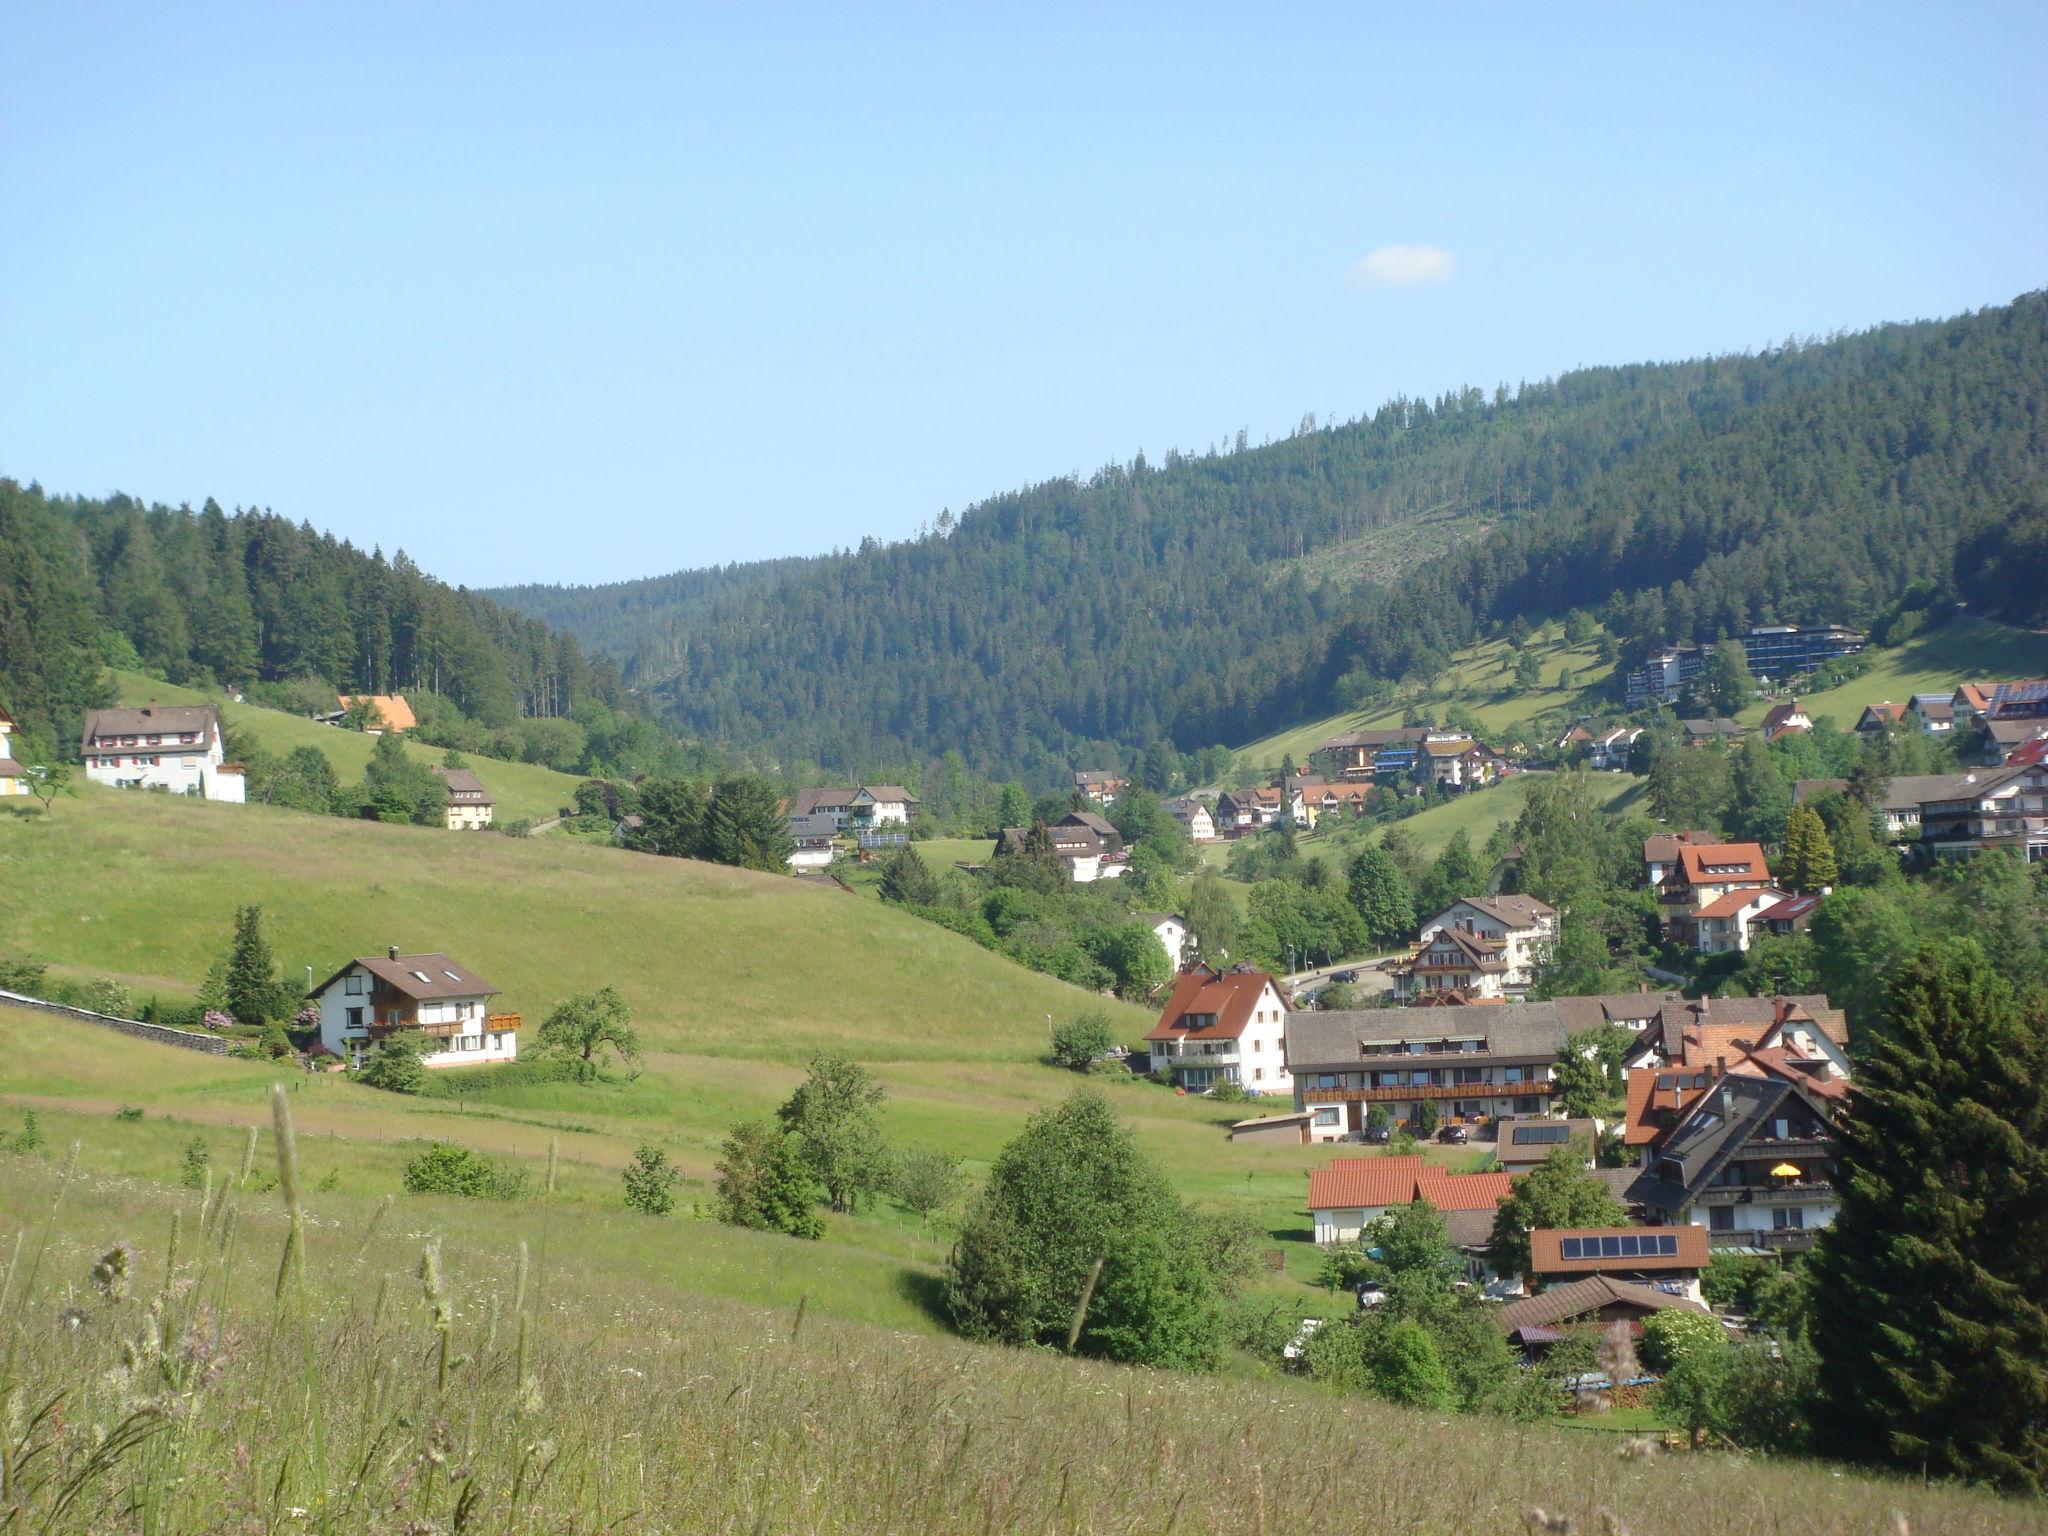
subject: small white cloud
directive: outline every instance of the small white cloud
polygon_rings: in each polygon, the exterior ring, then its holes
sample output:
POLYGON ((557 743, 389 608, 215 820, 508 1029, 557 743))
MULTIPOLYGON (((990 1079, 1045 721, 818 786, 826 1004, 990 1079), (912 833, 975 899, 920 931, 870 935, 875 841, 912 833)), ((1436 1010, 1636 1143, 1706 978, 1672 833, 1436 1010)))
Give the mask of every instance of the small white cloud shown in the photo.
POLYGON ((1428 245, 1388 245, 1374 249, 1349 269, 1345 279, 1348 285, 1357 288, 1387 288, 1437 285, 1448 281, 1456 270, 1456 259, 1450 252, 1428 245))

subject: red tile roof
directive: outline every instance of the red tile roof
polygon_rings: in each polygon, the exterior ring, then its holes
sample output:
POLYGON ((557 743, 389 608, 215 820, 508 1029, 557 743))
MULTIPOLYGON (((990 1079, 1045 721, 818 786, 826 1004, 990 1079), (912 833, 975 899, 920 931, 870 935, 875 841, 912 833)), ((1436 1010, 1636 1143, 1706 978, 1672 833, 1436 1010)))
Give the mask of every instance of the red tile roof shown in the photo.
POLYGON ((1180 974, 1157 1023, 1145 1037, 1148 1041, 1184 1038, 1213 1039, 1238 1038, 1251 1020, 1256 1004, 1273 978, 1258 971, 1217 973, 1201 966, 1180 974), (1193 1029, 1183 1022, 1187 1015, 1214 1016, 1215 1024, 1193 1029))
POLYGON ((1696 1270, 1706 1268, 1710 1258, 1708 1228, 1683 1224, 1675 1227, 1649 1228, 1627 1226, 1580 1229, 1535 1229, 1528 1234, 1531 1256, 1530 1273, 1539 1276, 1550 1274, 1579 1274, 1612 1271, 1646 1272, 1664 1270, 1696 1270), (1678 1253, 1674 1255, 1580 1258, 1566 1259, 1561 1256, 1561 1240, 1567 1237, 1587 1238, 1637 1236, 1648 1230, 1663 1235, 1676 1235, 1678 1253))
POLYGON ((1486 1210, 1495 1207, 1511 1191, 1514 1173, 1454 1174, 1426 1163, 1420 1155, 1336 1158, 1324 1168, 1313 1170, 1309 1177, 1308 1205, 1313 1209, 1362 1209, 1408 1204, 1422 1198, 1443 1211, 1486 1210))
POLYGON ((1748 888, 1731 891, 1697 910, 1693 915, 1697 919, 1716 919, 1736 916, 1743 908, 1761 899, 1781 899, 1787 894, 1767 888, 1748 888))
POLYGON ((1755 842, 1686 845, 1677 848, 1678 859, 1689 883, 1719 883, 1731 880, 1769 880, 1770 874, 1762 846, 1755 842))

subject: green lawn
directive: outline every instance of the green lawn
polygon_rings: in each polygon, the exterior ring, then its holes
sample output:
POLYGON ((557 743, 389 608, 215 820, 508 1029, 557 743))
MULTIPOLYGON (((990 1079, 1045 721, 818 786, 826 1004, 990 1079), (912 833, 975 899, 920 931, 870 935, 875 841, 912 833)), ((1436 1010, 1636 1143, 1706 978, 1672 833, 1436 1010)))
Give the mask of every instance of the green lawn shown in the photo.
MULTIPOLYGON (((1530 790, 1542 777, 1542 773, 1521 773, 1491 787, 1475 790, 1398 822, 1427 857, 1440 853, 1456 832, 1463 830, 1476 851, 1482 847, 1496 826, 1519 819, 1530 790)), ((1374 831, 1347 818, 1332 818, 1302 840, 1304 849, 1347 855, 1374 835, 1374 831)), ((1641 797, 1644 781, 1635 775, 1600 773, 1591 776, 1607 810, 1616 814, 1630 810, 1641 797)))
MULTIPOLYGON (((1894 648, 1872 648, 1875 664, 1870 672, 1838 688, 1800 695, 1802 703, 1813 717, 1830 716, 1844 730, 1852 729, 1867 705, 1885 700, 1904 704, 1914 693, 1933 692, 1948 694, 1963 682, 1989 682, 2048 676, 2048 636, 1964 615, 1894 648)), ((1758 701, 1738 717, 1746 723, 1758 723, 1770 705, 1758 701)))
MULTIPOLYGON (((152 700, 166 704, 219 703, 225 722, 279 757, 302 745, 313 745, 329 758, 343 783, 359 782, 376 740, 367 734, 332 727, 286 712, 223 701, 194 690, 129 673, 111 672, 121 704, 140 705, 152 700)), ((497 821, 542 820, 555 816, 560 808, 572 803, 575 789, 583 780, 538 765, 471 756, 471 765, 493 796, 497 821)), ((440 764, 445 749, 408 740, 406 752, 422 763, 440 764)))

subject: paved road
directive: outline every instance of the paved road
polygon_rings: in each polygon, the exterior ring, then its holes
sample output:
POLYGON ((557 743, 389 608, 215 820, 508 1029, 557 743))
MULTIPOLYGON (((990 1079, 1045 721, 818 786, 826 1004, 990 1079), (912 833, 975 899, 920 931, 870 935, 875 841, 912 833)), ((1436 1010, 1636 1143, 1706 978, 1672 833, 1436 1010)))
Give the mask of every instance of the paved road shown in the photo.
POLYGON ((1393 984, 1391 974, 1379 968, 1381 961, 1406 955, 1404 950, 1388 955, 1348 960, 1284 976, 1280 979, 1290 994, 1312 998, 1326 986, 1334 974, 1355 970, 1359 975, 1357 985, 1367 996, 1391 990, 1393 984))

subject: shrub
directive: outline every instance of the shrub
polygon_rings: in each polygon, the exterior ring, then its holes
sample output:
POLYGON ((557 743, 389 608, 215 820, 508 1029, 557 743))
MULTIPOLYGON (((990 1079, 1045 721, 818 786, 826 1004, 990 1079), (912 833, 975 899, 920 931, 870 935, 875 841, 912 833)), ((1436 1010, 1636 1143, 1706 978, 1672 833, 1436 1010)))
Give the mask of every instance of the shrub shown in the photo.
POLYGON ((966 1183, 957 1158, 940 1150, 922 1147, 910 1147, 897 1154, 890 1182, 890 1193, 901 1204, 927 1222, 936 1212, 949 1208, 959 1197, 966 1183))
POLYGON ((118 1121, 127 1122, 140 1122, 144 1117, 144 1112, 142 1108, 134 1106, 124 1106, 116 1111, 115 1117, 118 1121))
POLYGON ((39 962, 8 959, 0 956, 0 989, 27 995, 39 995, 46 978, 46 967, 39 962))
POLYGON ((1242 1084, 1233 1079, 1224 1078, 1216 1081, 1209 1090, 1208 1096, 1217 1102, 1232 1103, 1243 1103, 1251 1096, 1242 1084))
POLYGON ((186 1143, 181 1158, 181 1181, 186 1188, 198 1188, 203 1184, 210 1162, 210 1157, 204 1138, 196 1134, 186 1143))
POLYGON ((1687 1357, 1697 1353, 1718 1353, 1726 1348, 1726 1333, 1722 1325, 1711 1316, 1698 1312, 1671 1310, 1655 1314, 1643 1324, 1640 1354, 1646 1368, 1659 1374, 1670 1373, 1687 1357))
POLYGON ((1106 1054, 1116 1044, 1113 1024, 1107 1013, 1090 1010, 1056 1027, 1051 1036, 1051 1057, 1056 1064, 1076 1070, 1085 1070, 1097 1058, 1106 1054))
POLYGON ((457 1195, 462 1197, 512 1200, 524 1193, 525 1174, 503 1168, 484 1155, 453 1144, 435 1142, 406 1163, 401 1180, 408 1193, 457 1195))
POLYGON ((623 1172, 625 1202, 629 1208, 650 1216, 665 1216, 674 1208, 673 1188, 680 1176, 677 1170, 669 1166, 664 1152, 650 1145, 642 1145, 635 1151, 633 1162, 623 1172))
POLYGON ((23 1115, 22 1128, 13 1141, 14 1150, 24 1153, 32 1153, 44 1145, 45 1138, 34 1110, 26 1110, 23 1115))
POLYGON ((794 1138, 773 1121, 755 1121, 736 1126, 723 1145, 717 1166, 717 1218, 730 1224, 783 1233, 814 1240, 823 1236, 823 1223, 815 1205, 813 1176, 794 1138))
POLYGON ((416 1094, 425 1086, 427 1071, 422 1062, 420 1037, 414 1032, 406 1031, 388 1037, 360 1068, 359 1080, 370 1086, 397 1093, 416 1094))
POLYGON ((1418 1102, 1414 1115, 1414 1121, 1417 1136, 1426 1137, 1433 1133, 1437 1126, 1438 1112, 1433 1101, 1424 1099, 1418 1102))

